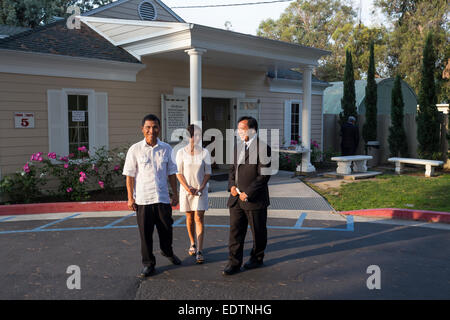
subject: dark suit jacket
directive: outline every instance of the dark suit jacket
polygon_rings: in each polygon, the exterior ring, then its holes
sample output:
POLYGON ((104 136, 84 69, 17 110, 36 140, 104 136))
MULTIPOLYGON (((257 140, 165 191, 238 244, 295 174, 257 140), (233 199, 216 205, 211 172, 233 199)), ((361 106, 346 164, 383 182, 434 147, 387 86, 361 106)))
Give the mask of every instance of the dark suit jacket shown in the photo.
POLYGON ((342 141, 341 142, 341 147, 346 148, 351 148, 356 150, 358 146, 359 142, 359 131, 358 127, 352 124, 347 122, 348 123, 343 124, 341 130, 342 141))
MULTIPOLYGON (((269 199, 268 182, 270 178, 270 175, 261 175, 261 168, 266 167, 270 167, 270 162, 267 164, 262 164, 259 155, 259 139, 258 137, 251 143, 250 150, 245 152, 245 162, 240 164, 238 170, 238 186, 236 184, 237 152, 237 148, 235 145, 234 154, 234 163, 230 169, 229 173, 228 190, 229 192, 232 186, 237 186, 241 192, 245 192, 248 197, 248 201, 246 202, 240 200, 238 195, 234 197, 230 194, 227 205, 230 209, 239 203, 241 209, 248 210, 254 210, 266 208, 268 207, 270 203, 269 199), (257 164, 249 164, 250 153, 257 152, 257 164)), ((267 156, 271 157, 271 150, 269 146, 267 146, 267 156)))

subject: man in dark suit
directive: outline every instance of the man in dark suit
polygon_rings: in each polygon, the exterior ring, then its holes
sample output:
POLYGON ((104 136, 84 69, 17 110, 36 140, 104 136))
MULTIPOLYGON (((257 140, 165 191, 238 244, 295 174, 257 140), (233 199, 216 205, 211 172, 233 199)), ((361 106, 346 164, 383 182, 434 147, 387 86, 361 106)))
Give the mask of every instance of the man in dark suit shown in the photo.
POLYGON ((359 141, 359 130, 356 124, 356 118, 350 115, 347 122, 342 125, 341 132, 342 141, 341 142, 341 147, 342 155, 345 156, 355 155, 358 147, 359 141))
POLYGON ((267 243, 267 208, 270 204, 269 199, 268 182, 270 178, 267 171, 264 171, 264 167, 270 167, 270 162, 264 164, 261 160, 265 157, 270 157, 270 147, 260 142, 257 133, 258 126, 256 120, 251 117, 241 117, 238 122, 238 129, 239 137, 234 150, 234 162, 229 173, 229 180, 228 189, 231 193, 227 205, 230 211, 229 257, 229 261, 223 272, 224 275, 231 275, 239 271, 242 266, 244 243, 248 225, 250 225, 253 238, 253 246, 249 261, 245 263, 244 268, 251 269, 263 266, 264 251, 267 243), (263 154, 267 149, 267 155, 263 154))

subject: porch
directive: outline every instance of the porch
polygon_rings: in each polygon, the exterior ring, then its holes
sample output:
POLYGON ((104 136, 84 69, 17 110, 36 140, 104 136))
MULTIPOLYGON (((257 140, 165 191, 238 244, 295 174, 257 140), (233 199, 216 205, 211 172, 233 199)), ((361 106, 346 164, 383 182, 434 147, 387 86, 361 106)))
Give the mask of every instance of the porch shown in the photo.
MULTIPOLYGON (((181 122, 196 124, 205 130, 214 127, 222 130, 236 128, 236 121, 240 116, 251 115, 260 121, 260 106, 258 97, 249 98, 244 90, 203 89, 202 69, 209 66, 240 69, 245 72, 275 73, 275 78, 278 70, 296 68, 302 70, 303 78, 300 90, 302 107, 301 116, 301 134, 305 148, 310 149, 311 131, 312 71, 318 64, 318 59, 330 52, 317 49, 204 26, 186 23, 170 22, 140 21, 82 16, 81 21, 115 45, 122 48, 141 61, 149 57, 178 63, 182 62, 189 65, 189 87, 173 87, 173 95, 163 97, 162 121, 171 124, 167 116, 168 105, 164 103, 166 98, 170 101, 176 101, 176 106, 187 111, 187 115, 180 118, 181 122), (206 99, 223 99, 219 102, 225 107, 210 110, 206 99), (212 114, 213 120, 207 114, 212 114)), ((310 152, 305 152, 302 158, 302 167, 305 172, 316 171, 310 160, 310 152)), ((163 125, 163 139, 170 142, 174 128, 163 125)))

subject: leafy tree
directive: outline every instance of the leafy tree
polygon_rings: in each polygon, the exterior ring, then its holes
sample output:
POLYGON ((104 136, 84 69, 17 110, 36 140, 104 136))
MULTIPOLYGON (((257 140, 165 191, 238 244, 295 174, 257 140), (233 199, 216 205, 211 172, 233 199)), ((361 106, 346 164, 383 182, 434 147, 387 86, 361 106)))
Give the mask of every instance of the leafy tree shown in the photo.
POLYGON ((435 157, 435 153, 439 152, 440 146, 440 128, 439 115, 436 104, 437 101, 435 83, 435 69, 436 57, 433 45, 433 37, 431 33, 429 33, 426 38, 425 46, 423 50, 422 76, 420 80, 419 103, 419 107, 417 119, 417 126, 418 152, 421 157, 430 159, 435 157))
MULTIPOLYGON (((346 49, 350 49, 354 54, 353 58, 355 69, 355 79, 361 79, 366 72, 369 59, 369 54, 365 50, 373 39, 375 43, 375 54, 378 61, 384 61, 386 52, 387 32, 384 27, 375 27, 371 28, 356 24, 356 14, 352 8, 352 1, 324 0, 299 0, 292 3, 277 20, 268 19, 261 22, 257 32, 258 36, 314 47, 331 51, 331 55, 325 56, 319 61, 319 65, 316 69, 316 76, 326 81, 341 81, 344 75, 345 57, 346 49)), ((382 74, 385 68, 381 65, 377 68, 378 73, 382 74)))
POLYGON ((61 17, 67 17, 71 15, 66 12, 68 7, 72 5, 77 5, 80 9, 81 12, 88 11, 96 7, 110 3, 114 0, 0 0, 0 24, 4 24, 14 26, 30 27, 33 28, 40 25, 48 23, 52 20, 54 16, 61 17))
POLYGON ((355 74, 355 79, 362 79, 365 75, 369 60, 369 54, 366 49, 373 40, 375 44, 375 52, 376 60, 381 62, 376 67, 377 73, 383 76, 386 75, 386 68, 383 64, 386 59, 386 46, 388 38, 386 27, 369 27, 356 23, 356 14, 352 7, 351 1, 325 0, 299 0, 288 7, 278 20, 268 19, 261 22, 257 32, 258 36, 329 50, 332 55, 325 56, 319 61, 319 65, 316 69, 316 76, 325 81, 342 81, 344 74, 345 59, 347 49, 353 52, 353 58, 355 74))
POLYGON ((388 21, 391 25, 391 29, 389 35, 388 57, 386 61, 385 60, 389 75, 400 74, 404 79, 418 93, 420 88, 420 67, 422 56, 422 48, 419 44, 424 42, 426 36, 429 32, 433 32, 433 43, 436 53, 436 63, 438 67, 435 70, 435 79, 438 79, 436 89, 439 103, 447 101, 450 95, 450 84, 448 79, 443 79, 439 76, 443 71, 450 57, 448 41, 450 34, 450 25, 449 4, 449 0, 375 0, 374 3, 385 15, 388 21))
POLYGON ((375 141, 377 138, 377 84, 375 80, 375 70, 374 49, 374 45, 375 44, 371 43, 370 48, 370 56, 366 88, 365 89, 365 95, 366 115, 365 122, 363 126, 362 134, 364 139, 366 143, 369 141, 375 141))
POLYGON ((368 49, 373 42, 374 46, 374 55, 377 62, 375 66, 375 74, 379 77, 385 77, 389 76, 385 63, 387 59, 387 52, 388 32, 385 27, 368 27, 362 24, 346 24, 337 28, 332 36, 332 43, 330 49, 337 58, 342 60, 335 61, 333 60, 328 61, 331 73, 324 72, 324 68, 319 68, 317 74, 320 78, 329 81, 342 81, 345 62, 344 60, 346 48, 352 52, 355 77, 356 80, 364 79, 366 77, 370 58, 370 52, 368 49))
POLYGON ((408 147, 406 143, 407 139, 403 124, 404 114, 404 103, 402 95, 401 82, 401 77, 397 74, 392 91, 391 104, 391 125, 389 129, 389 134, 388 139, 390 154, 393 157, 401 156, 406 158, 408 155, 408 147))
POLYGON ((344 92, 341 101, 342 112, 340 114, 340 121, 341 125, 347 120, 349 116, 353 116, 357 118, 356 102, 355 85, 354 73, 353 69, 352 56, 351 52, 348 49, 346 52, 346 63, 345 67, 343 88, 344 92))

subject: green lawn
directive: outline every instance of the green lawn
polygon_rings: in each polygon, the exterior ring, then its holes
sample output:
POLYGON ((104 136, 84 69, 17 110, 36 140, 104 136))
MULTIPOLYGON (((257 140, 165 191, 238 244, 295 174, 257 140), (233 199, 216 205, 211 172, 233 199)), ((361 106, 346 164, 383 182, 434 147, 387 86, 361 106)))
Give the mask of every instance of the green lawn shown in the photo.
POLYGON ((375 178, 342 185, 340 188, 323 190, 309 183, 308 184, 325 197, 333 207, 338 211, 344 211, 375 208, 401 208, 450 212, 450 174, 443 174, 439 176, 430 178, 422 176, 404 175, 380 175, 375 178))

